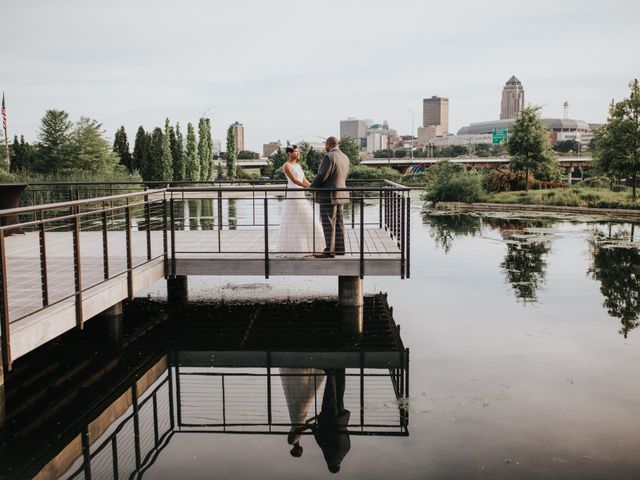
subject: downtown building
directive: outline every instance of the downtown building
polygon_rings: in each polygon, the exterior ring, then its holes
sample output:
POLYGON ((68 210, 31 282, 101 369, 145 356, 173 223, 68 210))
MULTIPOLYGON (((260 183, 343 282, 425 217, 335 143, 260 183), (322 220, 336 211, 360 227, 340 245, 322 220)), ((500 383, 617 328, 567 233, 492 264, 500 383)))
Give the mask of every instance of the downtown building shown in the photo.
POLYGON ((236 153, 241 152, 239 151, 245 150, 244 128, 243 124, 242 124, 237 121, 231 125, 232 130, 234 134, 235 140, 236 153))
POLYGON ((369 119, 358 119, 351 117, 340 121, 340 138, 348 137, 356 139, 361 148, 367 148, 367 131, 373 123, 373 121, 369 119))

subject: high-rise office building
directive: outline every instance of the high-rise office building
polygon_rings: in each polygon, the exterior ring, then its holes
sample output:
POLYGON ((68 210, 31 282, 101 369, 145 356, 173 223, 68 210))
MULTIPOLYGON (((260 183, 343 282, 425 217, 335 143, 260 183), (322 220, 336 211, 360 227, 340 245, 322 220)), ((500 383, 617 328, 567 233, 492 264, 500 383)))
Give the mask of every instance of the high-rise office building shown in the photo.
POLYGON ((513 75, 506 83, 502 92, 501 106, 500 119, 503 120, 517 118, 519 113, 524 107, 524 90, 521 82, 513 75))
POLYGON ((236 154, 240 151, 245 150, 244 137, 244 126, 237 121, 231 125, 235 138, 236 154))
POLYGON ((449 118, 449 99, 444 97, 432 96, 433 97, 423 99, 423 127, 435 126, 435 136, 442 136, 448 134, 449 118))
POLYGON ((367 133, 367 129, 374 123, 368 119, 356 119, 351 117, 345 120, 340 120, 340 137, 350 137, 357 140, 361 147, 366 147, 367 133))

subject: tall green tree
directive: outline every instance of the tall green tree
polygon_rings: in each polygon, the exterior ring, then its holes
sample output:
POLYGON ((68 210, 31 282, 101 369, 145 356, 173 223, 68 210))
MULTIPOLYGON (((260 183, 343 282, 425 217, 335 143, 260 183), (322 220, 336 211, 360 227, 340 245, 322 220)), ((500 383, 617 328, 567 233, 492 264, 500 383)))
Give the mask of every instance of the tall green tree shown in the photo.
POLYGON ((182 132, 181 132, 179 123, 177 122, 172 140, 173 169, 173 180, 185 180, 185 163, 184 140, 182 132))
POLYGON ((143 127, 139 126, 136 134, 132 158, 131 171, 138 170, 141 172, 146 168, 145 166, 147 162, 148 152, 148 137, 143 127))
POLYGON ((149 181, 156 181, 163 180, 162 176, 163 172, 162 164, 163 152, 163 133, 161 128, 157 127, 152 131, 148 152, 148 156, 143 168, 141 169, 141 173, 144 180, 149 181))
POLYGON ((132 171, 132 157, 129 144, 124 126, 121 126, 116 132, 113 145, 113 151, 118 155, 120 163, 124 166, 130 171, 132 171))
POLYGON ((636 188, 637 180, 640 175, 640 86, 637 78, 630 83, 630 96, 620 102, 613 103, 610 109, 608 121, 598 133, 595 138, 595 148, 596 168, 612 178, 629 178, 632 186, 633 203, 636 199, 636 188))
POLYGON ((200 181, 200 166, 197 151, 197 146, 195 130, 192 124, 188 122, 187 129, 187 134, 186 139, 187 143, 186 148, 185 177, 186 180, 195 181, 200 181))
POLYGON ((212 157, 210 137, 210 133, 208 133, 210 123, 204 118, 200 118, 198 125, 198 142, 197 149, 200 168, 200 176, 199 180, 204 181, 209 180, 211 175, 212 157))
POLYGON ((351 137, 343 137, 340 139, 340 143, 339 147, 342 152, 346 154, 350 161, 350 165, 359 165, 361 158, 361 149, 358 141, 351 137))
POLYGON ((37 170, 44 172, 54 172, 70 170, 72 167, 72 147, 71 140, 73 124, 69 119, 69 114, 62 110, 51 109, 46 111, 41 121, 38 137, 39 145, 39 151, 38 160, 36 166, 37 170))
POLYGON ((231 179, 235 178, 237 171, 237 157, 236 148, 235 135, 231 126, 227 130, 226 150, 227 177, 231 179))
POLYGON ((11 171, 13 172, 23 170, 28 170, 32 169, 36 160, 37 153, 37 149, 33 146, 26 142, 22 134, 19 141, 17 136, 14 136, 14 140, 11 146, 11 171))
POLYGON ((165 127, 162 138, 162 154, 160 167, 161 173, 161 180, 171 181, 173 177, 173 159, 171 145, 171 126, 168 118, 165 119, 165 127))
POLYGON ((539 115, 540 107, 525 107, 520 113, 511 130, 508 142, 508 148, 511 156, 510 167, 513 171, 525 171, 525 189, 528 193, 529 181, 529 173, 533 174, 536 178, 553 180, 558 178, 560 170, 551 146, 549 131, 542 122, 539 115))
POLYGON ((213 140, 212 135, 211 122, 209 118, 205 118, 206 126, 206 130, 205 128, 207 138, 207 142, 209 153, 210 158, 208 162, 208 173, 205 180, 210 180, 213 176, 214 171, 213 158, 214 160, 213 147, 213 140))
POLYGON ((73 155, 72 156, 71 170, 75 170, 94 174, 97 173, 109 173, 113 171, 118 162, 118 157, 107 140, 104 136, 104 131, 101 124, 96 120, 84 117, 81 117, 77 123, 71 138, 73 155))

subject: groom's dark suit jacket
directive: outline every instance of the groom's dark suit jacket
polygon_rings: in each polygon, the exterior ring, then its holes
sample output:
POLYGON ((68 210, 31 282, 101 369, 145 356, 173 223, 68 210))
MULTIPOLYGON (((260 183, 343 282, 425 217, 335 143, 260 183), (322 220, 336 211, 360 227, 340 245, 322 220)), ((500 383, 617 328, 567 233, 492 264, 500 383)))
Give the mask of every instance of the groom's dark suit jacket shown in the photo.
MULTIPOLYGON (((323 189, 342 188, 346 188, 346 181, 349 170, 349 159, 338 147, 334 147, 333 149, 326 153, 318 170, 317 174, 311 183, 310 188, 323 189)), ((349 191, 317 191, 316 196, 318 203, 342 204, 349 203, 349 191)))

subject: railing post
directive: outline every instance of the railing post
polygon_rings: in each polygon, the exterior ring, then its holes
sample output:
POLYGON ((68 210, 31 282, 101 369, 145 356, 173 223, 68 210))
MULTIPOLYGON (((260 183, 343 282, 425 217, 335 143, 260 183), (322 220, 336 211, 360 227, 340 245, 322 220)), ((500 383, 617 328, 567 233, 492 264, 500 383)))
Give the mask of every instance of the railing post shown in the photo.
POLYGON ((410 279, 410 249, 411 217, 411 213, 410 202, 411 200, 409 195, 407 195, 406 218, 406 231, 405 240, 406 244, 405 253, 406 260, 405 271, 405 277, 410 279))
POLYGON ((151 217, 150 213, 149 196, 144 194, 144 208, 146 227, 146 239, 147 257, 147 261, 150 261, 152 257, 151 240, 151 217))
POLYGON ((131 386, 132 401, 133 413, 134 435, 135 462, 136 466, 136 471, 139 471, 142 462, 141 455, 140 435, 139 412, 138 395, 136 382, 131 386))
POLYGON ((171 267, 170 272, 171 276, 175 275, 176 268, 175 263, 176 258, 175 250, 176 252, 175 243, 176 245, 175 236, 175 208, 173 195, 172 193, 170 200, 170 221, 171 223, 170 227, 171 239, 171 267))
POLYGON ((360 263, 359 273, 360 279, 364 279, 364 252, 365 248, 364 225, 364 194, 365 193, 361 192, 360 197, 360 263))
POLYGON ((88 432, 88 427, 85 427, 82 431, 81 435, 81 439, 83 458, 83 464, 84 478, 87 480, 91 480, 92 477, 91 470, 90 442, 88 432))
POLYGON ((269 248, 268 225, 268 199, 265 190, 264 205, 264 240, 265 260, 265 264, 264 268, 265 272, 265 278, 268 279, 269 277, 269 248))
POLYGON ((378 191, 379 211, 379 228, 382 229, 383 225, 383 193, 382 189, 378 191))
POLYGON ((125 208, 126 234, 126 253, 127 275, 127 283, 128 295, 129 299, 133 299, 133 276, 132 253, 131 223, 131 208, 129 204, 127 198, 127 204, 125 208))
POLYGON ((48 281, 47 268, 46 249, 45 226, 43 219, 43 213, 41 209, 39 212, 39 218, 40 222, 39 227, 40 264, 41 278, 42 302, 44 307, 49 306, 49 298, 48 281))
POLYGON ((83 315, 82 280, 81 256, 80 251, 80 219, 77 213, 73 218, 73 239, 74 261, 75 298, 76 323, 79 329, 83 329, 83 315))
POLYGON ((223 227, 223 221, 222 198, 222 192, 220 185, 217 194, 218 202, 218 206, 217 211, 218 209, 218 253, 221 253, 221 231, 223 227))
POLYGON ((114 480, 118 480, 119 478, 118 455, 116 439, 117 437, 115 434, 112 438, 111 447, 112 445, 112 460, 113 474, 113 478, 114 480))
POLYGON ((5 372, 11 371, 12 360, 11 353, 10 330, 10 325, 8 297, 5 240, 5 231, 0 229, 0 314, 2 318, 0 323, 2 339, 2 361, 5 372))
POLYGON ((103 255, 103 268, 104 278, 106 281, 109 277, 109 263, 108 240, 108 231, 107 218, 106 205, 103 201, 102 222, 102 233, 103 255))
POLYGON ((403 192, 401 200, 401 214, 400 225, 401 229, 400 240, 400 244, 401 270, 401 279, 404 279, 405 275, 405 245, 406 247, 405 239, 406 241, 405 232, 405 197, 403 192))
POLYGON ((169 275, 168 248, 167 210, 167 204, 166 195, 165 195, 162 202, 163 214, 163 251, 164 265, 165 279, 169 275))

